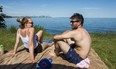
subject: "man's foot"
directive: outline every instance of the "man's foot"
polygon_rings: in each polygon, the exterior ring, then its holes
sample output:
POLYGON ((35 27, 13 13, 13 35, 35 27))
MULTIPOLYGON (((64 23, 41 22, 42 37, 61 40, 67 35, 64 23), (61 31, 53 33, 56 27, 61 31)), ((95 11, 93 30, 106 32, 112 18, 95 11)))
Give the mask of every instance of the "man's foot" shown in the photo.
POLYGON ((48 43, 49 47, 53 46, 54 44, 54 42, 50 43, 48 43))
POLYGON ((89 58, 87 58, 83 60, 76 64, 76 67, 83 68, 89 68, 90 62, 89 58))

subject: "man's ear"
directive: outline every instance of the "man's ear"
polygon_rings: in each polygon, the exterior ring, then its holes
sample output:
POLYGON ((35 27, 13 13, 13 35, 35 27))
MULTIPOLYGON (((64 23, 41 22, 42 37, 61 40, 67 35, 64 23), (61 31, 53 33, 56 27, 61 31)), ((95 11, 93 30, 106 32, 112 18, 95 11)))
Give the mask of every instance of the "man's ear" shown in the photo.
POLYGON ((82 24, 81 23, 80 20, 77 24, 78 26, 82 24))

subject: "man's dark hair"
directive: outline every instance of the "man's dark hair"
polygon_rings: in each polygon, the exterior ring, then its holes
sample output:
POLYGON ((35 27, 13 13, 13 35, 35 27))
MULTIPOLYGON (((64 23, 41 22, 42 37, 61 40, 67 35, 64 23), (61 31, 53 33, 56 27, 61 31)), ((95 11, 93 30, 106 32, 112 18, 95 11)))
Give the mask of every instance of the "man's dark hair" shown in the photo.
POLYGON ((82 26, 83 26, 84 20, 83 16, 81 15, 83 14, 75 13, 69 18, 72 19, 76 19, 76 21, 80 21, 82 26))

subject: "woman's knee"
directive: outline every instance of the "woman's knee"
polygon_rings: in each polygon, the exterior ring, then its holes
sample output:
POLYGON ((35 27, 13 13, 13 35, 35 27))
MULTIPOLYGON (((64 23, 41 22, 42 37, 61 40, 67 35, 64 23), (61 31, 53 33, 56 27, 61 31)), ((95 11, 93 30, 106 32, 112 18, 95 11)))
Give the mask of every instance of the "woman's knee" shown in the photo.
POLYGON ((39 29, 38 34, 43 34, 43 30, 40 30, 39 29))
POLYGON ((37 33, 37 35, 39 35, 43 34, 43 30, 39 30, 37 33))
POLYGON ((43 34, 43 30, 39 30, 41 31, 38 31, 36 35, 37 35, 39 41, 41 41, 43 34))
POLYGON ((43 30, 39 30, 40 33, 43 33, 43 30))

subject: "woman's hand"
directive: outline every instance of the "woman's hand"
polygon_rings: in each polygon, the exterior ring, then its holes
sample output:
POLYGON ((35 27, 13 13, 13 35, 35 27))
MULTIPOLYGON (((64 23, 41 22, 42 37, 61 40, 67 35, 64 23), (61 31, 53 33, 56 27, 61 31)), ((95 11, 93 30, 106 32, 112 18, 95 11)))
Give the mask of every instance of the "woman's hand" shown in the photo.
POLYGON ((31 63, 36 63, 36 61, 35 60, 31 60, 31 63))
POLYGON ((10 51, 5 55, 12 56, 16 56, 16 52, 15 54, 13 50, 12 50, 10 51))

